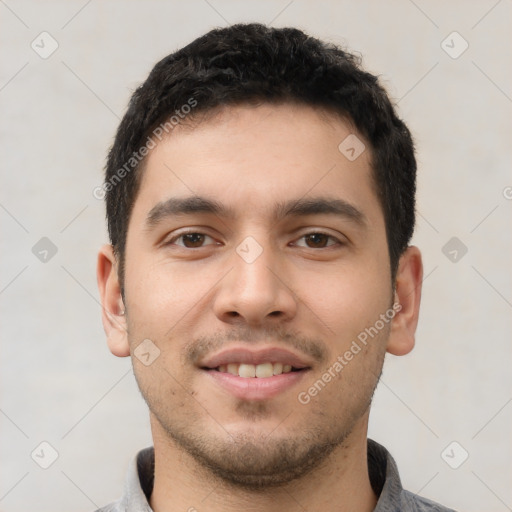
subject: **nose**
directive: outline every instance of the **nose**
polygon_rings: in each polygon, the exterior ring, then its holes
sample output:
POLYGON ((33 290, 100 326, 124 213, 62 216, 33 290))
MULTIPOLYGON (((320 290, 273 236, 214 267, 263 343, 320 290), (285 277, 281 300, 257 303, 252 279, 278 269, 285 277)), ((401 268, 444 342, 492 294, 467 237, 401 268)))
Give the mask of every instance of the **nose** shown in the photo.
POLYGON ((224 322, 233 324, 242 322, 254 326, 264 326, 270 322, 277 322, 290 321, 297 313, 297 297, 286 274, 285 262, 266 247, 254 261, 244 258, 242 252, 233 254, 231 262, 233 268, 221 282, 214 300, 214 311, 217 317, 224 322))

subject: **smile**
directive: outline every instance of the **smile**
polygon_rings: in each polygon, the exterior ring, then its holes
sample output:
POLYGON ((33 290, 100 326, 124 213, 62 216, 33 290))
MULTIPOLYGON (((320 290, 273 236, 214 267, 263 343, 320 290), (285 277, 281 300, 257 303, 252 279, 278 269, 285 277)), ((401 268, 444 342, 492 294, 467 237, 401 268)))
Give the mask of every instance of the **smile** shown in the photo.
POLYGON ((229 373, 229 374, 245 378, 267 378, 299 370, 288 364, 265 362, 267 363, 257 364, 232 363, 225 365, 221 365, 214 369, 222 373, 229 373))
POLYGON ((234 343, 213 354, 207 356, 198 361, 197 365, 212 385, 217 386, 234 398, 245 400, 251 400, 261 401, 270 399, 296 386, 312 368, 314 363, 312 359, 304 354, 295 353, 291 348, 275 346, 269 344, 249 347, 246 343, 234 343))

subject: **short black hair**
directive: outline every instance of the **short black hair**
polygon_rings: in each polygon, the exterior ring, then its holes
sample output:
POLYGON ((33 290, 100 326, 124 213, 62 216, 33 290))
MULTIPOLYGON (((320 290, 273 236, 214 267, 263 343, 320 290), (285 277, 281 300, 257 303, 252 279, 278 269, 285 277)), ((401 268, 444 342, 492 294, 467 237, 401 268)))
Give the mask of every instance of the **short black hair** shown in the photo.
POLYGON ((120 282, 123 288, 126 238, 131 211, 137 195, 146 154, 155 140, 185 118, 187 123, 201 113, 207 113, 221 107, 231 105, 293 102, 319 108, 326 111, 339 114, 351 122, 369 145, 375 189, 384 215, 392 279, 394 280, 400 256, 407 247, 414 230, 415 214, 416 163, 412 138, 408 129, 398 116, 385 90, 378 82, 378 78, 362 69, 360 58, 333 44, 321 41, 295 28, 271 28, 259 23, 235 25, 210 31, 156 64, 143 84, 133 93, 127 110, 118 128, 113 145, 108 154, 104 186, 109 236, 119 263, 120 282))

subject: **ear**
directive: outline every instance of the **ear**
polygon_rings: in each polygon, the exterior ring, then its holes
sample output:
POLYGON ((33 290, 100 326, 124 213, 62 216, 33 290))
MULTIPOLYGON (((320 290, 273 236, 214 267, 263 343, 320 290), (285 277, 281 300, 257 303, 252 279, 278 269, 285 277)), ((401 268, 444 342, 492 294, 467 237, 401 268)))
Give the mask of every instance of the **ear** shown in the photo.
POLYGON ((415 333, 419 316, 419 311, 423 274, 423 268, 421 254, 417 247, 411 246, 400 257, 395 286, 395 301, 394 310, 397 312, 392 321, 390 334, 386 351, 394 355, 404 355, 410 352, 414 348, 415 340, 415 333))
POLYGON ((116 259, 112 245, 105 245, 99 250, 97 265, 97 279, 102 307, 102 320, 104 329, 107 336, 107 343, 111 352, 118 357, 125 357, 130 355, 126 324, 126 318, 118 275, 118 268, 116 259))

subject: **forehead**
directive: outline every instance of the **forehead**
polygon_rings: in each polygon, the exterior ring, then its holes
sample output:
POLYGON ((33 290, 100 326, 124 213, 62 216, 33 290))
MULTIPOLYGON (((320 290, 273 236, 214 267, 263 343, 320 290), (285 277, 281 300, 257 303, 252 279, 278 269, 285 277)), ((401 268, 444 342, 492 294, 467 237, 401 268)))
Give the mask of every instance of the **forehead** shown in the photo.
POLYGON ((221 203, 238 216, 264 216, 271 213, 270 205, 311 196, 327 196, 342 199, 358 207, 369 217, 379 217, 380 209, 373 185, 370 151, 363 139, 347 121, 336 115, 317 110, 309 106, 285 104, 281 105, 242 106, 228 107, 194 126, 177 127, 151 151, 147 157, 133 211, 132 218, 146 217, 154 206, 171 197, 203 196, 221 203), (352 157, 365 148, 357 158, 352 157))

